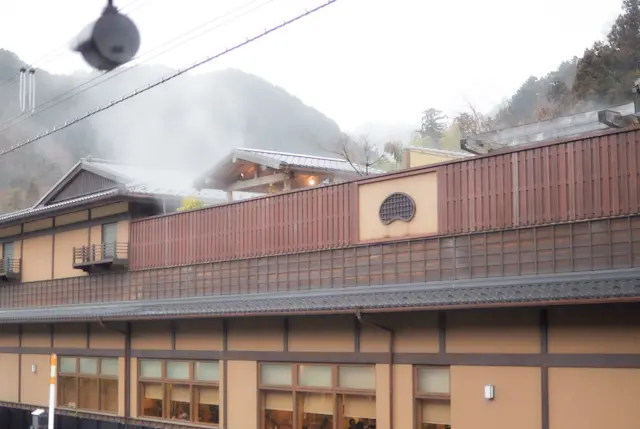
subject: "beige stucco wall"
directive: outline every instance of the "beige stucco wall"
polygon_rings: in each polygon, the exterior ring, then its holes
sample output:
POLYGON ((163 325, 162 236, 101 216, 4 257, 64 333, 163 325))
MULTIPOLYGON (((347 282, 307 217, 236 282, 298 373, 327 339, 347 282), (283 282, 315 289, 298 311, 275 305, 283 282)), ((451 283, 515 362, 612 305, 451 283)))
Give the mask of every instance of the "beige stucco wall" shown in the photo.
MULTIPOLYGON (((541 377, 540 368, 508 367, 454 366, 450 368, 451 384, 451 418, 452 428, 459 429, 476 429, 480 428, 503 429, 541 429, 541 377), (495 386, 495 399, 490 401, 485 399, 483 394, 486 383, 495 386)), ((567 428, 578 428, 581 426, 563 426, 567 428)))
POLYGON ((455 159, 459 159, 458 157, 454 157, 441 155, 437 154, 424 153, 419 151, 408 150, 405 154, 406 157, 408 157, 409 164, 408 166, 409 168, 421 166, 426 166, 435 164, 455 159))
POLYGON ((640 395, 640 369, 608 369, 586 368, 549 368, 549 429, 562 429, 569 428, 592 429, 612 428, 621 429, 637 429, 640 421, 640 407, 637 402, 640 395))
POLYGON ((550 353, 603 353, 640 354, 640 313, 636 307, 622 304, 614 306, 578 306, 549 309, 548 347, 550 353))
POLYGON ((22 281, 26 282, 35 281, 48 280, 52 278, 53 250, 53 235, 43 235, 23 240, 22 259, 22 281))
POLYGON ((58 233, 55 233, 54 250, 53 264, 54 272, 54 278, 59 278, 74 277, 86 275, 83 271, 73 268, 73 252, 75 248, 88 245, 88 236, 89 232, 87 228, 82 228, 58 233))
POLYGON ((248 429, 257 428, 258 422, 258 388, 257 384, 258 374, 258 364, 254 361, 227 361, 227 374, 228 378, 227 389, 227 398, 228 402, 227 407, 228 416, 227 417, 228 429, 248 429))
POLYGON ((106 205, 94 208, 91 209, 91 218, 94 219, 113 215, 128 212, 128 203, 124 202, 117 203, 106 205))
POLYGON ((49 397, 50 355, 46 354, 41 355, 29 354, 23 354, 21 357, 21 369, 20 373, 21 379, 21 402, 26 404, 33 405, 44 406, 48 405, 49 397), (36 365, 36 373, 32 372, 32 365, 36 365))
POLYGON ((437 176, 435 171, 406 177, 362 184, 358 186, 358 232, 360 241, 372 241, 376 240, 406 237, 428 236, 436 233, 438 228, 437 191, 437 176), (409 222, 395 221, 388 225, 384 225, 379 219, 379 208, 383 201, 393 192, 402 192, 412 197, 416 205, 415 217, 409 222))
POLYGON ((495 309, 490 311, 484 310, 464 310, 447 313, 446 345, 448 353, 540 353, 540 342, 539 311, 535 309, 495 309))
POLYGON ((55 217, 55 226, 61 226, 79 222, 85 221, 89 219, 89 210, 83 210, 81 211, 73 212, 55 217))
POLYGON ((17 403, 19 400, 19 379, 20 375, 19 366, 19 354, 0 354, 0 401, 11 402, 17 403))

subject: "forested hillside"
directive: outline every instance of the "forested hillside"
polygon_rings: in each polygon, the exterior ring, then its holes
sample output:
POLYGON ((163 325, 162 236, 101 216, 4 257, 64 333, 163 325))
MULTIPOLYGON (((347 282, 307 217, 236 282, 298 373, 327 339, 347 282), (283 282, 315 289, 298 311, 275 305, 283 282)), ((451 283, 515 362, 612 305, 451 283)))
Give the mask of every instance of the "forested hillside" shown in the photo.
MULTIPOLYGON (((415 143, 453 149, 459 146, 459 136, 467 135, 540 121, 621 104, 632 101, 632 87, 634 82, 640 75, 640 0, 623 0, 622 11, 609 32, 606 40, 593 42, 592 46, 586 48, 582 57, 569 58, 548 74, 541 77, 530 76, 513 95, 509 97, 495 115, 490 115, 476 111, 471 107, 467 111, 453 118, 448 118, 436 108, 428 108, 424 113, 418 139, 415 143)), ((585 4, 585 7, 597 7, 597 4, 585 4)), ((575 19, 579 19, 578 11, 575 19)))
MULTIPOLYGON (((136 163, 187 168, 194 171, 207 168, 233 148, 238 146, 315 154, 327 154, 326 149, 343 137, 335 122, 282 89, 256 76, 230 69, 195 75, 185 75, 43 140, 0 158, 0 213, 28 206, 82 156, 90 155, 136 163)), ((10 120, 19 114, 18 79, 0 86, 0 149, 40 133, 128 93, 170 73, 170 69, 158 66, 140 66, 92 88, 54 107, 43 106, 42 113, 23 119, 10 120)), ((75 92, 77 87, 95 76, 87 75, 52 75, 42 70, 37 70, 37 105, 69 91, 75 92)), ((13 75, 25 64, 15 54, 0 49, 0 83, 13 75)), ((79 90, 102 80, 97 79, 79 90)))

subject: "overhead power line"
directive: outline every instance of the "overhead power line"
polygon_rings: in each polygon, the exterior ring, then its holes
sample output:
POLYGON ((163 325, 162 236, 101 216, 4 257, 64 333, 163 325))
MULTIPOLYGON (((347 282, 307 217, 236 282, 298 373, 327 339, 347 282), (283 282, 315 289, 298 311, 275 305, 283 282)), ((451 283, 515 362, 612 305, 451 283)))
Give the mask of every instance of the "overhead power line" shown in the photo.
POLYGON ((209 28, 206 27, 245 7, 250 6, 259 0, 252 0, 247 3, 232 10, 222 15, 207 21, 204 23, 145 52, 132 60, 132 62, 140 60, 132 66, 118 69, 100 74, 39 104, 32 110, 30 114, 20 113, 6 120, 0 124, 0 133, 12 127, 49 110, 87 91, 105 83, 118 76, 134 69, 138 66, 155 58, 167 52, 204 34, 217 29, 253 12, 258 9, 276 0, 267 0, 253 8, 219 25, 209 28), (184 40, 179 40, 199 30, 203 30, 198 33, 184 40), (109 76, 104 79, 89 86, 83 87, 106 76, 109 76), (155 52, 170 44, 174 44, 159 52, 155 52))
POLYGON ((0 157, 17 150, 29 144, 33 143, 69 127, 88 118, 113 107, 163 84, 229 53, 237 50, 267 36, 272 33, 298 21, 321 10, 338 1, 339 0, 330 0, 325 3, 298 15, 276 26, 270 28, 259 34, 249 38, 244 41, 211 56, 205 58, 185 68, 179 70, 159 80, 118 99, 112 101, 104 105, 64 123, 36 136, 7 148, 0 151, 0 157))

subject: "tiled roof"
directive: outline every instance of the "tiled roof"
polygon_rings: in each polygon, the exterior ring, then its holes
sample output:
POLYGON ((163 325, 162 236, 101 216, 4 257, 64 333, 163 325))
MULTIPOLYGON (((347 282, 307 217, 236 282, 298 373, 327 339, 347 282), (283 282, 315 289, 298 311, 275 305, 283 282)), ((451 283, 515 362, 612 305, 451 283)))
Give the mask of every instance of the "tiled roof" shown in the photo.
POLYGON ((63 201, 61 202, 39 207, 35 206, 31 208, 25 209, 3 214, 0 215, 0 222, 8 221, 22 217, 56 210, 66 206, 71 206, 82 203, 118 195, 120 193, 121 193, 119 189, 112 189, 103 191, 88 195, 63 201))
POLYGON ((50 322, 80 320, 115 320, 144 318, 148 319, 203 316, 220 317, 244 316, 248 315, 303 314, 307 312, 333 313, 376 309, 464 307, 473 307, 495 304, 521 305, 579 300, 588 300, 631 298, 640 300, 640 270, 636 269, 530 276, 495 279, 469 280, 401 285, 367 286, 327 290, 198 297, 163 300, 147 300, 40 308, 8 309, 0 310, 0 323, 50 322))
MULTIPOLYGON (((306 168, 316 170, 320 170, 340 172, 356 173, 352 165, 346 160, 338 158, 324 157, 273 151, 243 148, 236 149, 236 156, 241 157, 243 153, 248 153, 253 155, 263 157, 279 163, 283 166, 288 166, 300 168, 306 168)), ((385 171, 369 167, 369 172, 375 174, 383 173, 385 171)), ((362 165, 357 168, 365 169, 362 165)))
MULTIPOLYGON (((222 202, 227 200, 227 195, 224 191, 212 189, 197 190, 194 185, 197 174, 179 170, 146 167, 89 158, 80 162, 95 171, 97 170, 119 178, 121 182, 126 183, 125 188, 128 192, 139 195, 177 196, 181 197, 192 196, 208 200, 222 202)), ((235 192, 233 196, 234 200, 247 199, 258 195, 253 193, 235 192)))
MULTIPOLYGON (((0 215, 0 223, 29 216, 56 210, 62 208, 118 195, 127 196, 187 197, 191 196, 201 199, 210 204, 227 202, 227 192, 211 189, 197 190, 192 183, 196 174, 188 173, 183 171, 143 167, 90 158, 81 160, 32 207, 0 215), (102 173, 113 178, 120 184, 114 188, 51 204, 42 205, 43 200, 80 167, 85 167, 89 170, 98 174, 102 173)), ((260 194, 241 192, 233 192, 233 200, 241 200, 253 197, 260 194)))

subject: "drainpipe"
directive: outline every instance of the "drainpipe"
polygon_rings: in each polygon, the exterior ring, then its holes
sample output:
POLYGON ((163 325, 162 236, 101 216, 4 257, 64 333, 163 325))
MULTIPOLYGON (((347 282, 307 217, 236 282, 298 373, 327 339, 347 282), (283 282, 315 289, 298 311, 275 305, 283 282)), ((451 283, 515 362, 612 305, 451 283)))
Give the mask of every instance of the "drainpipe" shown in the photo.
POLYGON ((125 403, 124 410, 124 429, 129 429, 130 407, 130 400, 131 356, 131 326, 130 322, 125 322, 125 329, 123 330, 107 325, 100 319, 98 319, 99 325, 105 329, 114 331, 124 335, 125 344, 124 345, 125 373, 125 380, 124 399, 125 403))
POLYGON ((389 335, 388 359, 389 365, 389 381, 388 379, 389 387, 389 414, 390 420, 389 429, 393 429, 394 425, 394 387, 394 347, 395 331, 392 329, 366 319, 364 317, 359 309, 357 309, 355 315, 357 320, 364 325, 368 325, 388 333, 389 335))

